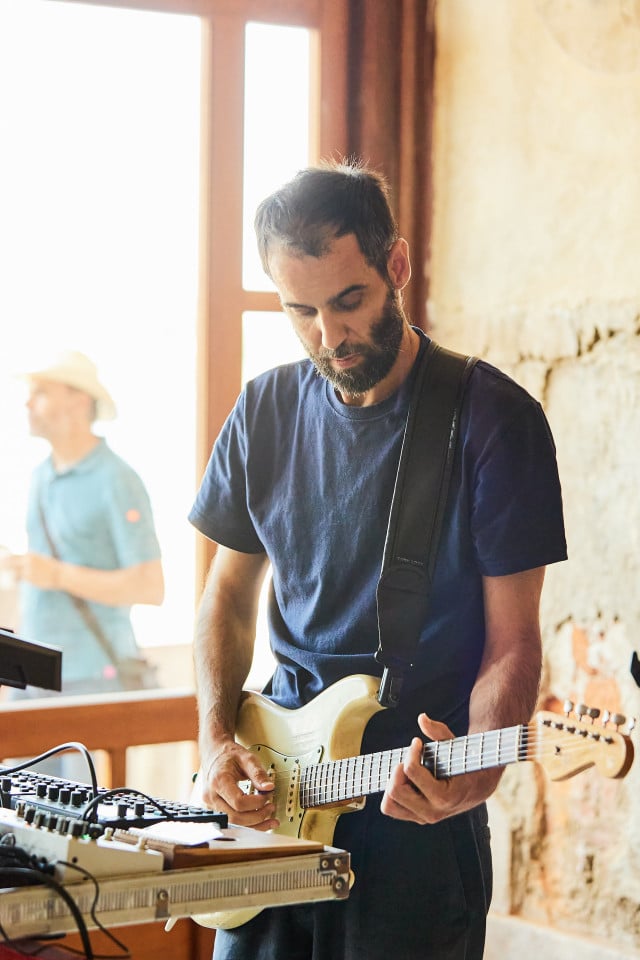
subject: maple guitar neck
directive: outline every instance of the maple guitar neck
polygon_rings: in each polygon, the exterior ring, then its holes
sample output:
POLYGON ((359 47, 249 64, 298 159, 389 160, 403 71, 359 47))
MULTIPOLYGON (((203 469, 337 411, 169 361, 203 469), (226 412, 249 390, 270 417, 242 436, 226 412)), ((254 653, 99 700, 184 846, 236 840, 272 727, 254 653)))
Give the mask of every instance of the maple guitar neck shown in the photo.
MULTIPOLYGON (((617 728, 626 718, 614 714, 612 718, 615 728, 593 722, 593 717, 580 715, 575 719, 541 711, 531 723, 424 744, 422 763, 438 779, 446 779, 465 774, 525 761, 535 761, 541 764, 555 781, 566 779, 592 766, 596 766, 603 775, 614 778, 624 777, 630 768, 633 758, 633 746, 628 736, 620 733, 617 728)), ((409 747, 401 748, 311 765, 303 769, 300 776, 300 804, 305 809, 340 803, 384 791, 393 769, 407 758, 409 747)))
MULTIPOLYGON (((303 807, 308 808, 338 803, 384 791, 393 770, 407 758, 409 746, 310 766, 303 771, 300 784, 300 799, 303 807)), ((463 774, 506 765, 528 759, 529 725, 523 724, 507 728, 424 744, 422 763, 439 780, 463 774)))

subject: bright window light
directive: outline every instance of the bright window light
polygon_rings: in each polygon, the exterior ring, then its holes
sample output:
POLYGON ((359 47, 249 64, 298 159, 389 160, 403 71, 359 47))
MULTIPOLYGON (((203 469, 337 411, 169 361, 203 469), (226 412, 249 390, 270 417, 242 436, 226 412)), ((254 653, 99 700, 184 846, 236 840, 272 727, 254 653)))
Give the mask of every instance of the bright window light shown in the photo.
POLYGON ((3 466, 0 476, 0 544, 18 553, 26 548, 24 529, 27 487, 31 469, 49 450, 43 442, 29 437, 22 395, 11 375, 18 370, 30 368, 53 349, 75 348, 90 354, 118 403, 119 417, 113 424, 97 425, 114 449, 136 468, 149 488, 163 552, 167 590, 162 608, 135 607, 136 631, 141 644, 189 642, 193 614, 195 534, 185 520, 195 492, 195 378, 199 158, 200 20, 194 17, 123 10, 49 0, 2 0, 0 7, 0 125, 3 145, 0 166, 0 312, 4 337, 0 354, 0 403, 2 408, 3 466))
POLYGON ((257 255, 253 224, 256 208, 261 200, 310 162, 310 95, 311 59, 310 54, 311 32, 304 28, 249 23, 245 29, 245 78, 243 280, 244 288, 250 290, 269 290, 274 288, 263 272, 257 255))

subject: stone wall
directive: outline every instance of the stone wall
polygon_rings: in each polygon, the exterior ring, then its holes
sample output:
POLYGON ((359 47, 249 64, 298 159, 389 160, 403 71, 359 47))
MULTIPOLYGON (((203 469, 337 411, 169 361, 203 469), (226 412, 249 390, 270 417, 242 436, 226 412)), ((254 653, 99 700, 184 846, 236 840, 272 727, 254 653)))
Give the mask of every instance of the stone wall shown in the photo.
MULTIPOLYGON (((640 691, 628 672, 632 651, 640 649, 640 49, 640 2, 631 0, 439 0, 436 17, 437 49, 434 176, 435 197, 429 314, 433 335, 445 345, 484 356, 523 383, 543 403, 556 440, 564 499, 570 560, 548 570, 542 608, 545 660, 540 706, 561 712, 565 698, 628 715, 640 714, 640 691)), ((547 957, 578 956, 582 937, 602 946, 602 955, 625 958, 640 950, 640 759, 623 780, 607 779, 592 768, 564 782, 553 782, 536 763, 509 768, 491 805, 496 871, 494 957, 512 956, 503 937, 522 960, 541 955, 540 937, 547 937, 547 957), (504 915, 535 926, 536 936, 516 943, 513 920, 499 926, 504 915)))

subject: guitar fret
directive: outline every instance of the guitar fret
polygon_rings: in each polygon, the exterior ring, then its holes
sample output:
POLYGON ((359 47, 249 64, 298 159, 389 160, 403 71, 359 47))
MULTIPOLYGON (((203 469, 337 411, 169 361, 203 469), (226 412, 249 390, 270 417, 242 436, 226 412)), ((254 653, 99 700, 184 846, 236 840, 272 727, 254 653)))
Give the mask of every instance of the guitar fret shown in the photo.
MULTIPOLYGON (((406 747, 370 754, 350 757, 313 765, 302 771, 299 788, 300 801, 304 809, 367 796, 385 789, 395 767, 404 762, 410 748, 406 747)), ((473 734, 448 740, 434 741, 424 745, 422 763, 438 780, 516 762, 522 758, 524 726, 515 727, 473 734)))
POLYGON ((337 776, 335 784, 330 796, 331 801, 335 802, 335 801, 339 800, 340 790, 340 786, 344 781, 347 775, 347 760, 343 759, 338 762, 336 769, 337 776))
POLYGON ((356 758, 350 757, 347 763, 347 777, 344 785, 345 789, 345 792, 340 794, 340 799, 344 799, 348 796, 352 795, 353 793, 355 782, 355 764, 356 758))
POLYGON ((380 788, 381 780, 381 768, 382 758, 380 754, 373 754, 371 783, 370 785, 373 792, 380 788), (373 768, 375 762, 376 767, 375 774, 373 768))
POLYGON ((355 760, 354 759, 353 770, 352 791, 354 796, 362 795, 363 791, 364 757, 360 757, 355 760))

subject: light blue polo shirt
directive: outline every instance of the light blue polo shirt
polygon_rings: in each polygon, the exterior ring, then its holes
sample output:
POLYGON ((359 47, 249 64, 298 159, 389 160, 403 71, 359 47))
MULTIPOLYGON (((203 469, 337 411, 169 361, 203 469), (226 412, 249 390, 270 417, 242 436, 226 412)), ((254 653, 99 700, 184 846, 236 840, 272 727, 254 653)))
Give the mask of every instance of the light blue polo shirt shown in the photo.
MULTIPOLYGON (((161 558, 148 492, 138 474, 102 440, 86 457, 64 472, 56 472, 50 456, 33 473, 28 502, 27 527, 29 551, 48 555, 52 553, 41 521, 38 504, 42 504, 48 527, 61 560, 73 564, 107 570, 118 569, 161 558)), ((63 653, 63 681, 70 682, 100 677, 109 661, 67 593, 41 589, 24 582, 21 589, 21 633, 25 638, 62 647, 63 653)), ((135 655, 136 645, 128 607, 89 603, 91 609, 120 656, 135 655)))

